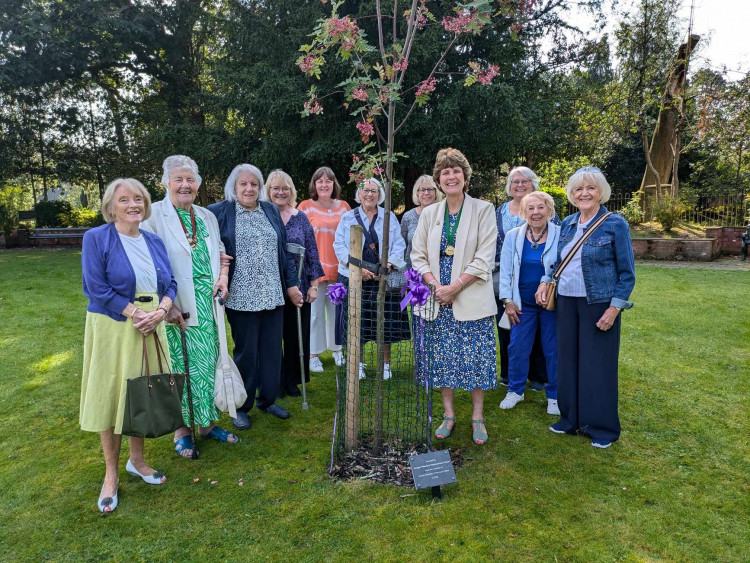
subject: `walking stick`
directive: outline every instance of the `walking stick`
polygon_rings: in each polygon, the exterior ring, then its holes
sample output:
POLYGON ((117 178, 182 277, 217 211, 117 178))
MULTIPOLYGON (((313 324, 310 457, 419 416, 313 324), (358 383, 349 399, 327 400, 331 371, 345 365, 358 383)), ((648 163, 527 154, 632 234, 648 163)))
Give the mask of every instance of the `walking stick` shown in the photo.
MULTIPOLYGON (((301 308, 297 307, 297 312, 298 343, 300 363, 300 371, 302 387, 302 393, 303 397, 302 408, 306 411, 309 407, 306 395, 305 370, 305 363, 302 332, 301 313, 301 308)), ((301 281, 305 250, 304 246, 294 243, 287 243, 287 250, 289 253, 299 255, 299 259, 298 276, 301 281)))
MULTIPOLYGON (((197 437, 195 431, 195 427, 193 405, 188 356, 186 338, 186 328, 181 328, 181 342, 184 364, 185 378, 186 382, 189 408, 190 426, 193 444, 192 454, 191 458, 195 460, 199 458, 199 454, 197 446, 197 437)), ((190 313, 184 313, 182 317, 187 318, 190 313)))

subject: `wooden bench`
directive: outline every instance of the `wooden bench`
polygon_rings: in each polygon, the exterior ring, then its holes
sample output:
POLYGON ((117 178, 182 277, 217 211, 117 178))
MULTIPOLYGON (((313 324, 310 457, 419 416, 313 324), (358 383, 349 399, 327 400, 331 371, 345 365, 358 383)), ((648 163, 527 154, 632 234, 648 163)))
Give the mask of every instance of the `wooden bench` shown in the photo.
POLYGON ((27 239, 35 246, 46 246, 69 245, 81 246, 84 234, 89 229, 85 228, 38 228, 32 230, 27 239))

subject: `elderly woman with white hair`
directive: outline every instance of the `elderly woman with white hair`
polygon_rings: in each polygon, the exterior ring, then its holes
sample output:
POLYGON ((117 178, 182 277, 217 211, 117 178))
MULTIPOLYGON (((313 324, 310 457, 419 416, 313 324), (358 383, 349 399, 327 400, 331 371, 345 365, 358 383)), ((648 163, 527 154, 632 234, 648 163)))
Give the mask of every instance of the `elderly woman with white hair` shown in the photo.
POLYGON ((541 331, 541 343, 548 370, 548 382, 545 388, 547 399, 547 414, 558 415, 556 378, 557 360, 557 340, 555 311, 547 310, 537 305, 535 295, 542 277, 551 274, 557 257, 557 244, 560 227, 551 221, 555 214, 555 202, 549 194, 539 191, 535 191, 525 195, 521 202, 520 215, 525 222, 507 233, 502 250, 500 269, 499 297, 505 304, 505 311, 511 326, 509 348, 509 390, 500 405, 500 409, 511 409, 523 400, 532 349, 537 331, 541 331))
MULTIPOLYGON (((177 288, 164 244, 158 236, 140 229, 140 225, 151 213, 150 197, 142 183, 132 178, 120 178, 109 184, 102 198, 102 214, 107 224, 86 231, 83 239, 82 254, 83 291, 88 299, 85 328, 79 421, 82 431, 99 432, 106 468, 105 478, 97 504, 102 513, 111 513, 118 506, 119 458, 126 401, 127 380, 141 375, 144 346, 152 358, 157 352, 155 339, 143 338, 153 332, 165 339, 163 322, 170 312, 177 288)), ((152 485, 160 485, 166 481, 164 474, 149 467, 144 460, 144 437, 129 437, 130 452, 125 471, 152 485)))
MULTIPOLYGON (((319 290, 319 279, 325 275, 319 257, 314 230, 305 214, 297 209, 297 190, 291 177, 282 170, 273 170, 268 176, 260 198, 265 201, 270 200, 278 209, 286 229, 288 243, 298 244, 304 251, 299 288, 306 300, 300 311, 300 327, 304 359, 310 355, 311 304, 317 299, 319 290)), ((307 383, 310 379, 310 364, 305 360, 304 373, 301 374, 299 342, 297 327, 297 307, 288 299, 284 305, 283 352, 283 361, 281 371, 281 394, 295 397, 301 395, 298 385, 304 376, 307 383)), ((293 255, 298 273, 300 272, 300 255, 293 255)))
MULTIPOLYGON (((610 199, 611 188, 601 171, 594 167, 584 167, 573 173, 567 184, 568 199, 579 211, 563 220, 557 246, 557 265, 566 258, 567 264, 557 279, 558 399, 561 419, 549 428, 554 433, 583 434, 590 438, 593 447, 606 448, 619 438, 621 430, 618 414, 618 369, 621 311, 633 307, 629 299, 635 284, 634 256, 628 224, 620 215, 611 213, 602 205, 610 199), (588 237, 577 251, 572 251, 584 236, 588 237)), ((536 293, 536 302, 543 307, 547 302, 547 283, 553 281, 553 276, 544 277, 536 293)))
MULTIPOLYGON (((225 250, 219 234, 219 227, 215 216, 206 209, 194 204, 202 181, 195 160, 183 155, 171 155, 164 160, 162 182, 166 190, 166 197, 161 201, 154 203, 152 215, 142 224, 143 228, 157 234, 164 241, 180 290, 167 320, 172 324, 166 327, 173 371, 183 371, 184 363, 180 333, 184 329, 191 378, 194 420, 199 427, 199 435, 223 442, 238 442, 237 436, 215 425, 220 416, 214 401, 214 386, 215 368, 219 354, 218 330, 225 330, 223 318, 215 318, 212 300, 215 295, 228 296, 228 265, 221 266, 221 255, 225 250)), ((194 446, 190 429, 188 397, 186 393, 183 397, 183 417, 187 425, 177 430, 174 435, 175 451, 183 457, 192 457, 194 446)))
MULTIPOLYGON (((521 201, 526 195, 539 189, 539 178, 532 170, 524 166, 519 166, 510 170, 506 183, 506 193, 511 199, 498 207, 496 211, 496 217, 498 233, 495 260, 495 273, 494 286, 498 311, 497 320, 499 321, 504 312, 504 304, 497 294, 499 283, 501 254, 506 234, 511 230, 522 225, 524 221, 521 216, 521 201)), ((537 332, 528 372, 531 390, 541 391, 548 380, 545 360, 541 346, 540 333, 537 332)), ((503 385, 508 385, 509 373, 509 354, 510 334, 508 330, 501 328, 497 331, 500 347, 501 366, 500 381, 503 385)), ((551 220, 556 224, 561 224, 556 214, 551 220)))
MULTIPOLYGON (((385 210, 379 205, 385 200, 385 193, 380 181, 370 177, 359 185, 354 200, 361 205, 344 214, 336 230, 334 249, 338 262, 339 282, 348 285, 349 273, 348 268, 351 226, 360 225, 363 230, 363 245, 362 260, 374 264, 379 264, 384 233, 385 210)), ((390 364, 390 348, 392 343, 411 339, 408 314, 399 307, 400 295, 395 292, 386 292, 384 308, 385 321, 384 340, 384 359, 383 380, 389 380, 392 375, 390 364)), ((363 343, 376 340, 378 290, 380 276, 368 269, 362 268, 362 279, 361 341, 363 343)), ((394 268, 402 269, 405 265, 404 254, 406 246, 400 232, 400 226, 395 215, 390 211, 388 258, 389 273, 394 268)), ((359 368, 359 379, 366 379, 366 365, 361 362, 359 368)), ((343 341, 343 332, 339 324, 337 328, 337 342, 343 341)))
POLYGON ((420 215, 425 208, 434 203, 444 200, 444 194, 438 190, 434 180, 430 175, 424 174, 415 181, 412 192, 412 200, 416 207, 404 213, 401 219, 401 233, 407 245, 405 257, 407 269, 411 267, 410 255, 412 248, 412 240, 418 224, 420 215))
POLYGON ((247 414, 252 408, 258 391, 257 408, 283 419, 289 418, 289 412, 275 403, 280 391, 280 379, 282 352, 283 311, 286 296, 297 307, 304 305, 295 264, 286 251, 287 239, 286 230, 279 211, 275 205, 267 201, 258 201, 264 179, 261 170, 250 164, 240 164, 233 169, 225 184, 225 200, 208 207, 218 220, 220 235, 228 254, 234 257, 229 266, 229 297, 225 305, 234 343, 234 360, 242 375, 247 393, 247 401, 237 411, 237 417, 233 419, 234 426, 241 430, 251 428, 247 414))

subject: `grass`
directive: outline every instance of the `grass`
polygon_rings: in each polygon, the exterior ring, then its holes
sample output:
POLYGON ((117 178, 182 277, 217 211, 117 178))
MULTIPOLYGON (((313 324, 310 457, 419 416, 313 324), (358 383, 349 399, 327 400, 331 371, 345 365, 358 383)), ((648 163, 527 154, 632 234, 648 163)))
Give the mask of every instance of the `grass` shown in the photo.
POLYGON ((458 426, 445 446, 462 449, 467 462, 457 470, 457 484, 444 488, 442 501, 432 501, 430 494, 363 482, 335 483, 327 475, 335 392, 330 357, 324 357, 327 373, 315 375, 309 393, 310 411, 301 411, 299 399, 284 399, 293 416, 288 422, 253 412, 253 427, 237 446, 201 441, 202 458, 195 462, 175 457, 169 437, 146 441, 147 461, 168 475, 167 485, 152 488, 122 472, 119 509, 111 517, 101 517, 94 507, 104 472, 98 436, 80 431, 77 423, 85 300, 80 291, 79 254, 73 251, 0 252, 0 406, 4 431, 0 437, 0 560, 240 560, 560 560, 747 560, 750 548, 750 451, 747 410, 750 378, 750 288, 745 272, 638 267, 634 309, 624 314, 620 372, 622 439, 608 450, 595 450, 585 439, 551 434, 542 396, 532 393, 513 411, 498 410, 503 391, 488 392, 485 412, 490 439, 484 448, 470 444, 469 402, 464 393, 458 403, 458 426))

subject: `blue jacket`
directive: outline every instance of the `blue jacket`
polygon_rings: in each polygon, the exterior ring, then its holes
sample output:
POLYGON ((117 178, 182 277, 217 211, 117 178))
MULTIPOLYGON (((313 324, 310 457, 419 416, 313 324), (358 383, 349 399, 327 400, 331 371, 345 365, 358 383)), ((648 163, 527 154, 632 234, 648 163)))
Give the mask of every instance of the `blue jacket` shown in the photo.
MULTIPOLYGON (((634 257, 628 224, 622 216, 613 213, 589 238, 581 249, 581 266, 589 304, 609 302, 611 306, 628 309, 634 305, 628 300, 635 284, 635 276, 634 257)), ((565 218, 562 223, 555 266, 560 263, 562 250, 574 237, 578 226, 580 211, 565 218)), ((593 220, 594 221, 608 210, 602 205, 593 220)), ((544 281, 551 281, 551 276, 545 276, 544 281)))
MULTIPOLYGON (((522 225, 511 230, 505 236, 505 242, 509 243, 503 245, 500 261, 499 292, 498 299, 511 299, 518 308, 522 310, 522 303, 519 288, 521 261, 528 223, 524 221, 522 225)), ((544 266, 545 276, 550 276, 554 271, 554 266, 557 259, 557 245, 561 228, 551 220, 548 223, 548 235, 542 257, 542 261, 544 266)))
MULTIPOLYGON (((126 317, 121 314, 128 304, 134 300, 136 283, 135 273, 131 265, 114 224, 110 223, 89 230, 84 234, 82 249, 82 268, 83 292, 89 298, 88 312, 104 314, 117 321, 125 321, 126 317)), ((164 243, 157 235, 141 230, 151 254, 156 272, 159 300, 165 295, 174 300, 177 290, 177 284, 174 278, 164 243)))
MULTIPOLYGON (((299 285, 298 275, 293 258, 286 252, 287 237, 286 230, 277 207, 272 203, 265 201, 258 201, 277 234, 278 248, 278 260, 282 286, 285 296, 287 288, 299 285)), ((235 234, 236 228, 236 202, 226 200, 207 207, 217 218, 221 238, 227 253, 234 258, 236 254, 235 234)), ((231 293, 231 285, 235 269, 235 260, 230 262, 229 281, 229 289, 231 293)))
MULTIPOLYGON (((502 218, 504 213, 510 213, 507 209, 509 202, 506 202, 497 207, 496 212, 496 219, 498 232, 496 245, 495 268, 496 270, 498 268, 501 260, 501 250, 503 246, 506 235, 503 225, 503 221, 502 218)), ((556 212, 550 223, 560 226, 561 222, 557 213, 556 212)), ((524 222, 518 217, 518 227, 524 222)))

